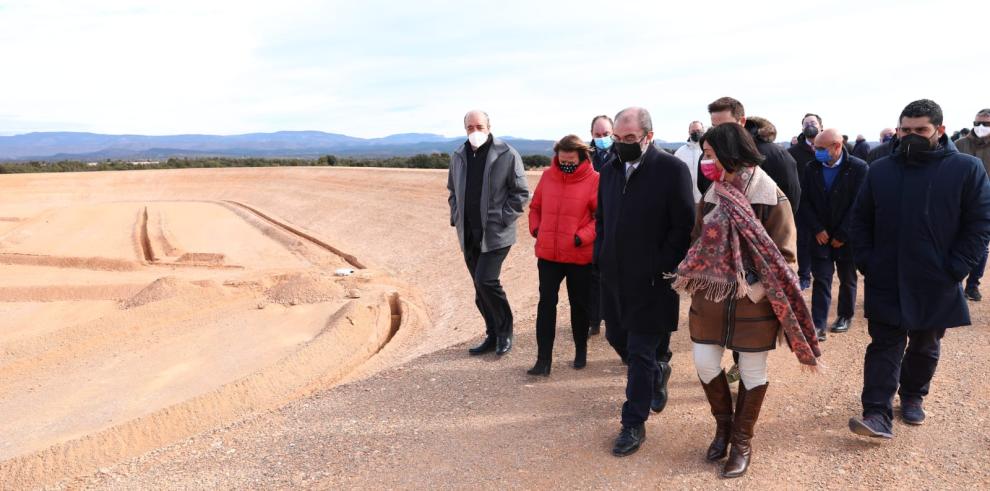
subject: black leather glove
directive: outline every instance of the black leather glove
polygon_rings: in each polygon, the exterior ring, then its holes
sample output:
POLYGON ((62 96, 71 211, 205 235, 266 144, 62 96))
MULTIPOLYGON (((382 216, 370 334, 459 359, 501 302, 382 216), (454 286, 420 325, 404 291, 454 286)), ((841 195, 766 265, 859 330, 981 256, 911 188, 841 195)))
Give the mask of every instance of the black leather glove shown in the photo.
POLYGON ((575 235, 574 238, 574 243, 576 247, 580 247, 582 244, 582 242, 579 236, 575 235))
POLYGON ((537 238, 538 234, 538 228, 537 228, 533 230, 532 236, 533 238, 537 238))

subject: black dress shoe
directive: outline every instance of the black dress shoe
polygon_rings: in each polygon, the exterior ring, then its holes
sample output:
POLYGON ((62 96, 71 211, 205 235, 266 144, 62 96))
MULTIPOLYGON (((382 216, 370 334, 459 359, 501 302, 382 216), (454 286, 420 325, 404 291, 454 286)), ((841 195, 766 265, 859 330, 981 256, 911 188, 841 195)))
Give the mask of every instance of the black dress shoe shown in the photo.
POLYGON ((534 367, 527 371, 528 374, 534 376, 542 376, 547 377, 550 375, 551 367, 551 360, 538 359, 535 364, 534 367))
POLYGON ((656 413, 661 413, 667 404, 668 396, 667 383, 670 377, 672 370, 668 362, 658 362, 659 374, 655 382, 653 394, 651 401, 651 410, 656 413))
POLYGON ((978 302, 982 300, 982 296, 981 293, 977 287, 965 288, 965 297, 969 300, 974 302, 978 302))
POLYGON ((469 355, 478 355, 493 351, 496 349, 496 337, 493 335, 487 335, 483 341, 478 345, 469 349, 469 355))
POLYGON ((816 328, 816 334, 819 342, 825 341, 827 337, 826 331, 827 330, 823 328, 821 329, 816 328))
POLYGON ((844 333, 849 330, 851 323, 851 319, 843 317, 839 317, 833 324, 830 328, 831 332, 836 333, 844 333))
POLYGON ((600 334, 601 329, 601 325, 600 323, 596 323, 596 324, 591 325, 589 331, 589 335, 592 336, 600 334))
POLYGON ((496 355, 501 356, 507 354, 511 350, 512 346, 512 336, 511 335, 507 336, 498 336, 497 339, 495 353, 496 355))
POLYGON ((641 424, 636 426, 623 426, 617 438, 616 438, 612 452, 616 456, 626 456, 636 452, 645 439, 645 425, 641 424))
POLYGON ((586 346, 583 349, 577 346, 575 353, 575 357, 572 365, 574 369, 582 369, 586 366, 587 350, 586 346))

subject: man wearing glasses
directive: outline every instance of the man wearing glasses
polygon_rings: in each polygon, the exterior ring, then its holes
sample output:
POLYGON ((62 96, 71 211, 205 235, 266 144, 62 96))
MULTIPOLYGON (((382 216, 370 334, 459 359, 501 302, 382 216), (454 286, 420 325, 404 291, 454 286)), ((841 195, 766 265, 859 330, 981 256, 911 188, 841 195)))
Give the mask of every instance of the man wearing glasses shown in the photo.
MULTIPOLYGON (((956 141, 956 146, 960 152, 974 156, 980 159, 988 173, 990 173, 990 107, 978 112, 973 123, 973 130, 966 136, 956 141)), ((987 264, 987 252, 983 252, 982 259, 971 271, 966 282, 965 295, 971 301, 977 302, 983 298, 979 290, 980 282, 987 264)))
POLYGON ((674 271, 687 252, 694 220, 694 202, 690 172, 679 159, 657 149, 652 143, 654 133, 649 111, 633 106, 616 115, 613 136, 616 157, 601 169, 596 222, 597 233, 594 262, 599 266, 602 285, 602 310, 608 342, 628 365, 625 402, 622 408, 621 421, 622 427, 613 447, 613 455, 624 456, 636 451, 645 438, 645 423, 651 411, 662 412, 667 400, 666 383, 671 373, 669 344, 671 333, 678 328, 679 298, 663 275, 674 271))

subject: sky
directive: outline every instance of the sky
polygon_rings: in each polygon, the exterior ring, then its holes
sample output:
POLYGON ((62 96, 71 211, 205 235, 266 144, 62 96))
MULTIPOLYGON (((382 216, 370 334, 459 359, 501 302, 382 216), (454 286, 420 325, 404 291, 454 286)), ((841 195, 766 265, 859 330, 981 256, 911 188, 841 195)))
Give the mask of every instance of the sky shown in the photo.
POLYGON ((970 125, 977 110, 990 106, 990 1, 871 1, 777 2, 707 1, 665 2, 495 1, 447 2, 252 0, 86 1, 0 1, 0 135, 40 131, 81 131, 121 134, 233 134, 290 130, 316 130, 368 138, 408 132, 463 135, 462 115, 474 107, 488 111, 495 135, 556 140, 570 132, 589 138, 590 119, 636 104, 651 111, 657 139, 682 141, 692 120, 708 121, 707 104, 722 95, 743 101, 748 115, 765 117, 777 126, 780 140, 797 134, 805 112, 820 113, 826 127, 875 140, 882 128, 896 125, 900 110, 913 99, 930 98, 942 105, 949 131, 970 125))

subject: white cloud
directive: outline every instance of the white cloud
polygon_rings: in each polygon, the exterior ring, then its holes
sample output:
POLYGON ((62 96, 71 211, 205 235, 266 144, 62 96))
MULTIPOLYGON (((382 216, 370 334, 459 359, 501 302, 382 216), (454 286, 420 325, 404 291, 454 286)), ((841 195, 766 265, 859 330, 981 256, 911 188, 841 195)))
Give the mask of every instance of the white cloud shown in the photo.
POLYGON ((950 129, 968 125, 977 109, 987 106, 984 86, 990 70, 977 53, 990 7, 978 2, 957 2, 952 12, 924 2, 835 2, 805 6, 791 2, 629 2, 608 4, 550 1, 466 3, 460 2, 177 1, 163 2, 100 1, 63 2, 43 1, 0 3, 0 134, 44 129, 153 134, 198 132, 227 134, 239 132, 314 129, 369 137, 402 132, 461 133, 460 118, 466 109, 480 107, 491 113, 497 134, 554 139, 571 132, 585 136, 591 116, 637 104, 651 109, 659 138, 682 139, 689 120, 707 120, 705 105, 722 94, 743 100, 749 113, 775 121, 782 138, 797 132, 799 119, 807 111, 821 113, 827 126, 874 137, 881 127, 893 124, 901 108, 909 101, 928 96, 943 105, 950 129))

